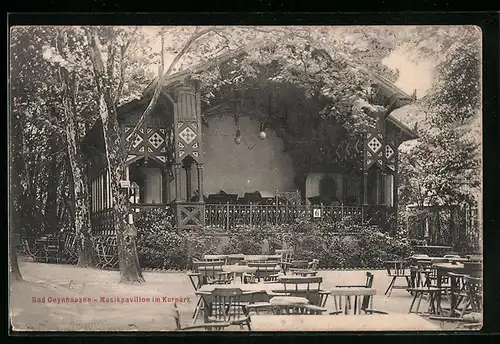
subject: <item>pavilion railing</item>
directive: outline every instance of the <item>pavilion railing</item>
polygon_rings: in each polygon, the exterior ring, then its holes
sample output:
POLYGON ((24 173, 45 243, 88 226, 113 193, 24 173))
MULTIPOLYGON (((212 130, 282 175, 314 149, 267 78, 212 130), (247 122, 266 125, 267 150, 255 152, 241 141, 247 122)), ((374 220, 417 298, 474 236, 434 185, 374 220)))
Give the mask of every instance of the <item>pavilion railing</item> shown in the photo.
POLYGON ((347 206, 295 205, 285 204, 263 205, 255 205, 249 204, 245 205, 225 203, 227 204, 205 204, 205 225, 220 228, 229 229, 238 226, 256 226, 266 224, 290 224, 295 222, 299 218, 308 218, 330 222, 339 222, 348 218, 353 223, 358 224, 385 225, 391 221, 391 216, 395 215, 395 210, 387 207, 379 206, 347 206), (315 216, 314 209, 319 209, 315 216))

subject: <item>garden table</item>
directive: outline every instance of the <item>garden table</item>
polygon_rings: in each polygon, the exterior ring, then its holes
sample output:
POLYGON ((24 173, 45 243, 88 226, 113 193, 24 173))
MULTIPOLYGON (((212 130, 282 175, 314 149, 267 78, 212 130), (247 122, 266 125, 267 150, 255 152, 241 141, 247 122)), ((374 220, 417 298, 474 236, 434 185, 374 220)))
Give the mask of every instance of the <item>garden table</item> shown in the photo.
POLYGON ((337 315, 251 315, 250 319, 252 327, 252 331, 299 331, 303 332, 312 331, 440 331, 439 326, 416 314, 396 314, 392 315, 367 315, 363 316, 349 315, 335 316, 337 315))
POLYGON ((239 275, 242 284, 243 282, 243 275, 246 273, 254 273, 258 270, 257 269, 256 267, 251 267, 244 265, 239 265, 233 264, 235 265, 226 265, 222 266, 222 270, 225 272, 233 274, 234 278, 234 281, 239 275))
MULTIPOLYGON (((342 309, 342 297, 346 298, 345 299, 345 307, 344 314, 349 314, 349 310, 351 307, 351 298, 354 298, 354 314, 361 314, 361 309, 363 297, 368 296, 372 296, 376 295, 376 289, 372 288, 362 287, 336 287, 331 289, 330 293, 334 298, 339 297, 339 308, 342 309)), ((373 308, 373 296, 370 299, 370 308, 373 308)))

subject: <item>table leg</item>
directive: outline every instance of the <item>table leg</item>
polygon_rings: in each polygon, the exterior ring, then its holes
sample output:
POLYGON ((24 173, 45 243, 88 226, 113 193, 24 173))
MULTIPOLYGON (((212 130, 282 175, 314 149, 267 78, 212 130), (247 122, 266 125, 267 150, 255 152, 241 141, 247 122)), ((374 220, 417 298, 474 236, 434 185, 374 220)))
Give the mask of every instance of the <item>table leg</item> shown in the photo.
POLYGON ((450 276, 450 287, 451 285, 450 291, 451 295, 450 306, 450 312, 449 316, 452 317, 454 316, 454 311, 456 306, 457 308, 457 294, 458 290, 457 286, 458 280, 456 277, 457 276, 450 276))
POLYGON ((437 272, 437 287, 438 291, 437 291, 435 299, 436 305, 436 314, 442 314, 441 301, 442 275, 442 273, 440 269, 438 267, 437 272))

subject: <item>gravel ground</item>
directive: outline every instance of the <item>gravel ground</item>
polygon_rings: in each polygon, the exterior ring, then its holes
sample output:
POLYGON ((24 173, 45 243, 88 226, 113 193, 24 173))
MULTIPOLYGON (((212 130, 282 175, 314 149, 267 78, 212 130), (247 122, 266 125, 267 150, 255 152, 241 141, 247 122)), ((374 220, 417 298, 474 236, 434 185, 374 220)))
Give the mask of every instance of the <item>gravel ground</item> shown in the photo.
MULTIPOLYGON (((146 283, 140 284, 119 284, 119 272, 87 268, 79 268, 74 266, 25 262, 19 262, 24 282, 12 282, 10 300, 11 321, 14 329, 21 331, 171 331, 175 329, 173 313, 173 303, 176 299, 182 318, 183 326, 191 325, 191 316, 195 307, 197 300, 187 274, 180 272, 144 272, 146 283), (114 302, 116 298, 127 298, 136 302, 114 302), (144 300, 149 298, 149 302, 139 302, 144 300)), ((379 270, 371 270, 374 275, 374 288, 378 289, 374 301, 374 308, 394 314, 407 314, 412 298, 405 290, 394 290, 390 297, 383 296, 390 280, 385 271, 379 270)), ((336 271, 320 271, 317 275, 323 277, 322 288, 327 290, 337 285, 350 284, 364 284, 366 271, 336 271)), ((330 310, 334 310, 333 299, 329 298, 326 307, 330 310)), ((453 325, 446 325, 445 329, 453 329, 453 325)), ((428 305, 424 300, 422 310, 428 305)))

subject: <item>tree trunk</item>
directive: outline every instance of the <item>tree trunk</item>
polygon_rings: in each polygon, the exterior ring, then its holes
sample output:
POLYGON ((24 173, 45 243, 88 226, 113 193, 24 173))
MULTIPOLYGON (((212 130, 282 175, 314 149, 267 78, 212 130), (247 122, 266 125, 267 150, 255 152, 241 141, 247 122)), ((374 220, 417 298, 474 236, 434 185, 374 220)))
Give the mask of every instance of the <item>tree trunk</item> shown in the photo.
POLYGON ((105 105, 103 100, 101 108, 101 117, 104 123, 103 128, 107 161, 111 176, 111 193, 113 200, 113 220, 115 231, 117 238, 119 265, 121 278, 120 282, 128 283, 131 282, 136 282, 140 283, 145 281, 139 264, 136 245, 136 230, 134 225, 128 223, 128 215, 130 211, 126 194, 121 190, 120 183, 123 173, 122 145, 120 132, 118 126, 116 115, 112 116, 107 115, 110 104, 105 105))
POLYGON ((21 221, 19 211, 20 204, 19 201, 22 167, 21 147, 22 139, 22 129, 17 114, 11 112, 10 130, 11 128, 10 147, 10 204, 9 208, 10 212, 9 231, 9 269, 11 280, 22 280, 22 276, 19 267, 16 246, 16 235, 21 235, 21 221))
MULTIPOLYGON (((96 31, 88 28, 86 32, 88 39, 90 48, 89 53, 93 64, 96 83, 99 98, 100 112, 104 141, 104 147, 107 166, 111 176, 111 195, 113 202, 113 222, 115 231, 117 238, 119 265, 121 278, 120 282, 136 282, 140 283, 145 281, 142 274, 138 259, 136 245, 136 235, 135 226, 127 224, 129 210, 127 197, 122 191, 120 185, 124 167, 124 163, 126 155, 125 142, 122 141, 121 133, 118 122, 116 107, 116 103, 111 91, 112 89, 109 78, 112 71, 108 70, 107 76, 105 69, 102 56, 100 50, 96 31)), ((108 66, 114 65, 108 61, 108 66)))
POLYGON ((58 141, 58 137, 55 135, 50 135, 49 139, 50 155, 50 173, 53 178, 48 178, 46 190, 47 190, 47 198, 45 206, 45 211, 46 231, 53 233, 58 231, 57 203, 58 188, 59 184, 59 180, 58 176, 60 175, 59 171, 60 171, 59 163, 57 159, 57 153, 59 148, 58 141))
POLYGON ((65 132, 69 165, 71 171, 72 187, 72 198, 74 206, 73 225, 77 239, 78 259, 78 266, 89 266, 92 262, 92 247, 90 237, 90 214, 88 196, 86 192, 88 188, 85 184, 84 176, 85 172, 83 158, 79 149, 79 140, 77 120, 76 98, 77 94, 77 81, 75 73, 69 73, 61 68, 61 81, 64 87, 63 100, 65 123, 65 132))
MULTIPOLYGON (((92 265, 94 256, 92 241, 90 212, 91 206, 89 194, 90 195, 88 176, 86 172, 82 176, 83 188, 82 193, 83 203, 83 207, 80 211, 82 218, 83 224, 82 231, 81 244, 78 248, 78 256, 79 256, 77 265, 83 267, 92 265)), ((82 157, 80 153, 78 161, 81 167, 83 164, 82 157)))

